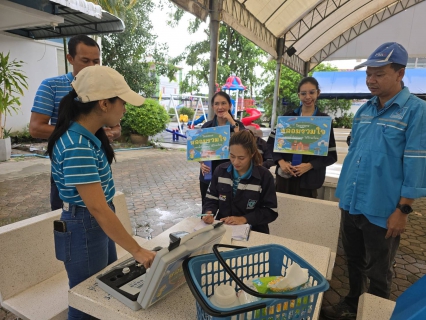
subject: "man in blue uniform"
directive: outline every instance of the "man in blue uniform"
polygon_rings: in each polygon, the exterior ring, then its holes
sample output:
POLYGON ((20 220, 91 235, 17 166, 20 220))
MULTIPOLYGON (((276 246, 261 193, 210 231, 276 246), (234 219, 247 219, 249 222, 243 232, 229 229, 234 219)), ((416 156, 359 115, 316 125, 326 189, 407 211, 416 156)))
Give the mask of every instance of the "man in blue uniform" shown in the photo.
POLYGON ((329 319, 355 319, 359 296, 367 290, 367 277, 370 282, 367 293, 389 299, 392 282, 392 264, 399 245, 400 236, 405 230, 408 215, 412 210, 411 206, 415 198, 426 196, 426 181, 425 177, 426 159, 426 131, 424 127, 426 119, 426 102, 412 95, 407 87, 401 87, 401 82, 404 76, 408 57, 407 51, 399 43, 389 42, 383 44, 372 53, 366 62, 360 64, 356 68, 366 67, 366 84, 374 97, 360 108, 354 118, 349 151, 343 165, 336 191, 336 197, 340 198, 342 242, 347 258, 350 290, 347 296, 337 305, 323 308, 322 315, 329 319))

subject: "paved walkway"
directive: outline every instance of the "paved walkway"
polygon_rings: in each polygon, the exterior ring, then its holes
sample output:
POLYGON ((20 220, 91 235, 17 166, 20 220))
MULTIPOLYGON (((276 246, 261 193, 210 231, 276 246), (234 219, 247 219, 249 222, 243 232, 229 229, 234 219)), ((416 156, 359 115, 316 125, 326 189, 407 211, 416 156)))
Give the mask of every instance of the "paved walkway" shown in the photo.
MULTIPOLYGON (((125 151, 117 153, 117 162, 113 164, 113 174, 117 190, 124 192, 133 224, 139 236, 150 237, 155 236, 186 217, 197 214, 201 212, 198 178, 199 163, 186 162, 186 154, 183 149, 177 150, 146 149, 137 151, 125 151)), ((49 159, 33 158, 22 160, 16 159, 0 164, 0 226, 24 219, 50 211, 49 198, 49 178, 50 164, 49 159)), ((426 273, 426 238, 424 230, 426 230, 426 198, 416 201, 414 206, 415 212, 411 214, 407 231, 403 236, 397 258, 396 275, 393 285, 391 299, 395 300, 403 291, 420 277, 426 273)), ((348 283, 346 263, 343 251, 340 244, 333 274, 333 278, 330 283, 331 287, 324 297, 324 304, 336 303, 340 298, 348 292, 348 283)), ((15 316, 0 309, 0 320, 15 320, 15 316)))

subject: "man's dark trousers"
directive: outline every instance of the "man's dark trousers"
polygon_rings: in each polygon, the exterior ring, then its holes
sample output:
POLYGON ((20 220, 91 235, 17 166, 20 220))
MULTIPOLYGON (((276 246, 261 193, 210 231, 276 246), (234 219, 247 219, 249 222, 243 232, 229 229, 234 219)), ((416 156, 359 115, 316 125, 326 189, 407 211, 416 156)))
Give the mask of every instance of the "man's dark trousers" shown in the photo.
POLYGON ((347 258, 350 290, 348 295, 345 298, 345 302, 357 310, 359 296, 367 290, 367 276, 370 281, 368 293, 387 299, 389 298, 391 289, 393 273, 392 266, 400 240, 400 236, 394 238, 392 237, 385 239, 387 229, 378 226, 373 224, 362 214, 353 215, 346 211, 341 209, 341 222, 342 242, 347 258))

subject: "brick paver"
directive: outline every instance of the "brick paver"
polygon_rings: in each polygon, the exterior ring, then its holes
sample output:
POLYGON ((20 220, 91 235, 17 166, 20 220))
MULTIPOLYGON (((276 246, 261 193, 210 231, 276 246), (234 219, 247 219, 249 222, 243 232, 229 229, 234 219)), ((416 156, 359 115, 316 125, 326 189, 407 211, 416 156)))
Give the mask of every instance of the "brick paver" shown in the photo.
MULTIPOLYGON (((132 153, 128 158, 119 152, 117 163, 113 164, 113 174, 117 189, 125 194, 132 223, 138 235, 149 238, 155 236, 186 217, 200 213, 201 209, 201 204, 198 179, 199 167, 198 163, 186 162, 186 152, 174 150, 147 149, 132 153)), ((0 226, 24 219, 50 211, 49 198, 49 174, 45 169, 43 173, 32 172, 26 176, 21 178, 0 179, 0 226)), ((416 201, 414 206, 415 212, 411 214, 406 233, 402 237, 400 248, 397 255, 394 281, 392 290, 391 299, 395 300, 407 287, 426 273, 426 199, 422 198, 416 201)), ((337 303, 341 297, 347 293, 349 288, 346 261, 340 240, 332 281, 330 281, 330 289, 324 294, 324 305, 337 303)), ((0 309, 0 320, 8 320, 15 319, 14 315, 0 309)), ((0 174, 5 173, 1 170, 4 165, 0 162, 0 174)))

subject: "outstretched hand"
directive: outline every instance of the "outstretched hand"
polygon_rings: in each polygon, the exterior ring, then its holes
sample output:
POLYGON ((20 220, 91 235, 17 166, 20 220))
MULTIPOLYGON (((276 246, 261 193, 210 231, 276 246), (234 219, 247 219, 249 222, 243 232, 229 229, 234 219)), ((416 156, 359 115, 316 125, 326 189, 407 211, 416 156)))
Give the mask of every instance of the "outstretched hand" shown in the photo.
POLYGON ((156 252, 145 249, 141 247, 140 248, 136 253, 132 254, 136 261, 143 264, 146 269, 150 268, 156 255, 156 252))

